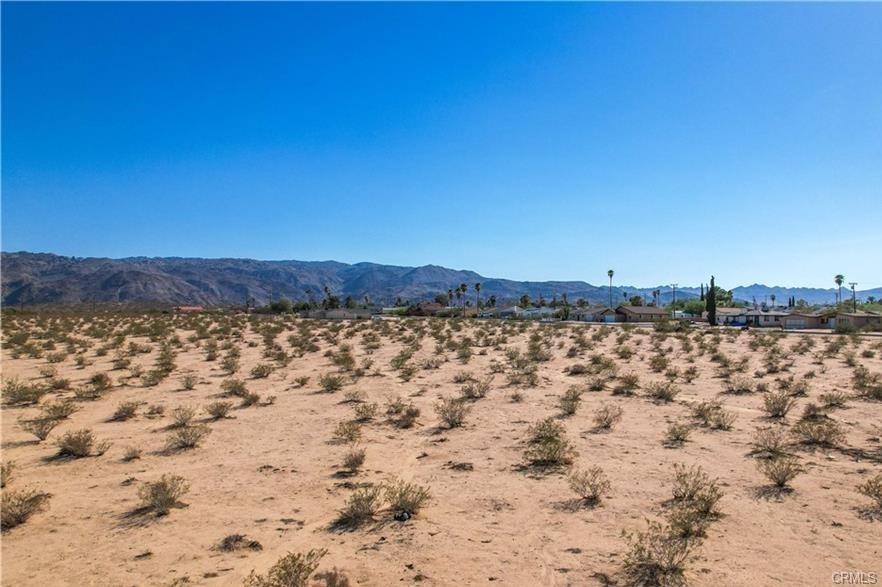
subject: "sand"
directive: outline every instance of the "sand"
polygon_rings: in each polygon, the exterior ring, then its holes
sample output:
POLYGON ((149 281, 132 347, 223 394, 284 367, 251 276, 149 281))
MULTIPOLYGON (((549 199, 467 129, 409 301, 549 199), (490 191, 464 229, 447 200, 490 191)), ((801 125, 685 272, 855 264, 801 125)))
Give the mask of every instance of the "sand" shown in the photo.
MULTIPOLYGON (((855 491, 855 485, 882 471, 882 403, 851 397, 846 407, 828 412, 847 433, 841 448, 793 448, 806 470, 792 482, 793 492, 770 495, 750 451, 755 429, 770 426, 792 428, 806 404, 833 390, 853 394, 850 368, 842 358, 850 348, 870 372, 882 372, 880 338, 861 337, 821 365, 812 362, 827 340, 814 335, 815 347, 803 355, 788 350, 805 335, 789 334, 777 343, 793 363, 787 372, 756 377, 766 350, 748 348, 753 332, 726 331, 718 348, 732 358, 749 357, 746 376, 776 389, 775 378, 814 372, 807 397, 801 397, 784 424, 772 423, 764 416, 762 394, 726 395, 709 353, 685 352, 673 334, 659 344, 674 367, 696 366, 699 375, 692 383, 676 380, 681 392, 672 403, 657 403, 639 392, 631 396, 612 395, 613 379, 603 391, 586 391, 575 415, 558 418, 578 454, 570 470, 599 465, 610 479, 611 490, 596 507, 579 507, 567 484, 567 468, 545 470, 525 465, 524 451, 530 425, 560 413, 558 398, 571 385, 584 384, 591 376, 569 376, 564 370, 596 353, 614 359, 620 373, 637 372, 642 386, 665 378, 648 367, 654 344, 651 326, 630 332, 631 359, 615 356, 619 326, 576 357, 566 357, 573 335, 598 333, 599 325, 442 321, 456 342, 483 329, 510 333, 500 345, 475 346, 467 364, 452 349, 439 350, 427 331, 410 364, 438 358, 439 368, 420 369, 405 382, 389 363, 409 342, 402 339, 436 320, 342 323, 306 321, 320 350, 298 356, 260 380, 248 376, 254 364, 275 362, 263 357, 263 336, 243 319, 239 378, 263 398, 276 395, 274 404, 232 409, 230 418, 206 423, 212 431, 196 449, 170 453, 163 451, 172 408, 183 405, 199 407, 223 397, 221 360, 205 361, 204 341, 189 341, 194 321, 221 321, 227 318, 156 315, 151 320, 175 322, 179 341, 173 374, 152 388, 112 367, 114 351, 96 357, 98 342, 85 335, 89 318, 65 330, 90 343, 86 367, 76 367, 73 353, 56 366, 59 374, 80 387, 95 373, 107 372, 115 385, 99 400, 76 402, 80 409, 39 444, 17 422, 39 414, 37 406, 2 407, 3 462, 15 461, 14 477, 5 490, 32 487, 53 494, 47 509, 1 535, 3 585, 240 585, 251 570, 263 573, 284 554, 326 548, 319 572, 337 568, 354 585, 627 585, 621 566, 629 544, 622 531, 641 530, 668 511, 674 463, 701 465, 723 488, 720 511, 687 566, 686 577, 692 585, 831 585, 834 571, 862 571, 882 575, 882 521, 865 512, 872 502, 855 491), (381 510, 374 521, 352 530, 334 524, 354 487, 398 478, 429 487, 432 498, 409 522, 394 521, 390 510, 381 510), (363 425, 364 467, 348 476, 340 465, 348 446, 333 440, 335 425, 354 416, 343 394, 356 388, 379 407, 379 416, 363 425), (474 401, 462 428, 444 429, 433 408, 439 397, 460 394, 454 375, 463 371, 480 378, 490 375, 492 360, 507 367, 494 375, 487 397, 474 401), (729 432, 696 427, 682 448, 662 445, 669 422, 691 421, 689 403, 719 398, 738 418, 729 432), (187 479, 191 489, 167 516, 135 515, 140 484, 174 473, 187 479), (321 374, 338 371, 325 352, 338 347, 323 338, 328 327, 344 330, 337 341, 351 344, 357 362, 373 361, 366 373, 335 393, 324 393, 317 384, 321 374), (549 337, 551 360, 539 362, 537 386, 509 385, 505 348, 525 349, 533 333, 549 337), (85 427, 113 445, 101 456, 69 460, 53 459, 55 437, 85 427), (386 399, 395 394, 413 402, 422 412, 415 426, 403 430, 389 423, 384 414, 386 399), (595 432, 592 416, 602 402, 623 407, 623 418, 609 432, 595 432), (221 552, 216 544, 233 533, 258 541, 263 549, 221 552), (118 404, 129 400, 145 402, 131 421, 109 422, 118 404), (365 331, 388 328, 370 355, 362 342, 365 331), (128 446, 142 448, 141 459, 126 462, 121 459, 128 446), (199 383, 191 391, 181 388, 184 374, 196 374, 199 383), (164 405, 164 417, 147 417, 147 407, 164 405), (309 376, 303 388, 294 381, 309 376)), ((46 358, 15 357, 9 344, 3 349, 3 380, 40 381, 46 358)), ((155 361, 159 345, 143 335, 125 338, 151 347, 132 359, 147 372, 155 361)), ((254 318, 256 325, 275 320, 285 328, 275 341, 290 353, 287 338, 303 320, 254 318)), ((4 333, 41 330, 21 316, 5 319, 4 333)), ((102 318, 121 328, 138 317, 102 318)), ((74 395, 68 391, 46 395, 41 402, 74 395)))

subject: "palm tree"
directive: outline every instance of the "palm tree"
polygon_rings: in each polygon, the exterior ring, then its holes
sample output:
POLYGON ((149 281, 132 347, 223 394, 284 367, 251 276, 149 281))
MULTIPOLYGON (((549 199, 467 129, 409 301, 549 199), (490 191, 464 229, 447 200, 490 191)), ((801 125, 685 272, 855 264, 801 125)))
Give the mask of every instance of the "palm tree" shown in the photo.
POLYGON ((841 288, 845 278, 843 274, 838 274, 834 276, 834 281, 838 287, 838 303, 841 303, 841 288))
POLYGON ((448 289, 447 293, 448 301, 448 307, 452 306, 452 303, 454 295, 453 289, 448 289))
POLYGON ((463 292, 461 285, 454 290, 457 300, 457 304, 459 304, 462 298, 463 292))
POLYGON ((775 294, 771 294, 770 297, 772 304, 773 309, 775 306, 776 296, 775 294))
MULTIPOLYGON (((461 294, 460 298, 464 298, 468 288, 467 284, 463 283, 461 283, 459 287, 460 291, 461 289, 461 294)), ((463 300, 461 305, 462 305, 463 318, 465 315, 465 301, 463 300)))
POLYGON ((607 274, 609 278, 610 285, 609 286, 609 305, 611 308, 612 304, 612 295, 611 291, 612 285, 612 279, 614 275, 614 270, 610 269, 609 269, 607 273, 607 274))
POLYGON ((476 292, 476 314, 480 309, 479 305, 480 297, 481 283, 479 282, 474 284, 474 288, 476 292))

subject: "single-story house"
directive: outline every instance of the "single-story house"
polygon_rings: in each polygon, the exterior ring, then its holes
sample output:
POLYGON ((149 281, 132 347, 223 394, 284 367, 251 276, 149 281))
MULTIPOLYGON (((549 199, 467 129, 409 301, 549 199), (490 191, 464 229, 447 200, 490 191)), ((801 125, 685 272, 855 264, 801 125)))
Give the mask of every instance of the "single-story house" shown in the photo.
MULTIPOLYGON (((747 308, 728 307, 718 307, 716 310, 716 319, 717 325, 740 326, 746 325, 748 323, 747 308)), ((709 315, 706 311, 702 313, 702 319, 707 320, 709 315)))
POLYGON ((822 316, 818 314, 805 312, 793 312, 782 318, 782 326, 786 329, 815 329, 827 327, 827 324, 821 325, 822 316))
POLYGON ((616 308, 615 312, 624 318, 620 321, 629 322, 655 322, 670 319, 670 313, 661 308, 653 306, 635 306, 621 305, 616 308))
POLYGON ((749 309, 746 314, 748 325, 759 327, 783 327, 783 319, 789 315, 788 313, 774 310, 765 311, 760 309, 749 309))
POLYGON ((593 306, 595 307, 575 308, 571 309, 570 314, 570 320, 593 322, 614 322, 621 321, 622 317, 616 313, 615 309, 605 306, 593 306))
POLYGON ((859 311, 857 312, 840 312, 835 315, 835 324, 831 327, 838 328, 843 327, 848 328, 861 329, 866 327, 873 328, 882 328, 882 315, 870 312, 859 311))
POLYGON ((532 307, 522 310, 520 317, 531 319, 550 319, 557 316, 557 309, 549 307, 532 307))
POLYGON ((480 316, 484 317, 503 318, 515 318, 521 316, 523 310, 518 306, 514 305, 512 306, 491 308, 481 312, 480 316))

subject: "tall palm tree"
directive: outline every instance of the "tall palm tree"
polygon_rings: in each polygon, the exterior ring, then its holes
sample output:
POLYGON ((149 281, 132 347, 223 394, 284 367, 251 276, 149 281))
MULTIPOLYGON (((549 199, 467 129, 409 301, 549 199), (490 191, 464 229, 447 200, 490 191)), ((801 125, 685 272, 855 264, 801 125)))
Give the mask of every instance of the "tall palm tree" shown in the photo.
POLYGON ((841 303, 842 300, 841 295, 841 288, 845 278, 843 274, 838 274, 834 276, 834 281, 838 287, 838 303, 841 303))
POLYGON ((460 296, 463 300, 461 304, 462 306, 462 310, 463 318, 465 315, 465 301, 464 297, 467 292, 468 287, 466 283, 461 283, 459 287, 461 291, 462 295, 460 296))
POLYGON ((457 304, 459 304, 461 300, 463 295, 463 291, 461 286, 460 286, 455 289, 455 293, 457 300, 457 304))
POLYGON ((447 293, 448 301, 448 307, 452 306, 452 303, 454 295, 453 289, 448 289, 447 293))
POLYGON ((482 287, 480 282, 478 282, 474 284, 474 288, 476 292, 476 314, 479 310, 480 294, 481 287, 482 287))
POLYGON ((613 306, 612 305, 612 295, 611 291, 612 287, 612 279, 614 275, 614 270, 610 269, 609 269, 607 273, 607 274, 609 278, 609 307, 613 306))
POLYGON ((771 294, 770 297, 772 304, 773 309, 775 306, 776 296, 775 294, 771 294))

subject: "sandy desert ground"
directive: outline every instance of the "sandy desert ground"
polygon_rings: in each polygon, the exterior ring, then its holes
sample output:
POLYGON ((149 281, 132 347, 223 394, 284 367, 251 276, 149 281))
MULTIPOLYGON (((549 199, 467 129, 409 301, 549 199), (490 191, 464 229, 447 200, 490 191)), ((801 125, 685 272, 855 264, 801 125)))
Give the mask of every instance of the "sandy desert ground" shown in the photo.
POLYGON ((3 502, 28 489, 51 494, 41 510, 2 533, 2 583, 11 586, 241 585, 251 571, 264 575, 285 554, 327 549, 309 585, 629 585, 635 580, 634 543, 653 523, 666 526, 645 538, 686 557, 683 575, 690 585, 833 585, 836 571, 882 574, 882 518, 873 499, 855 488, 882 473, 882 338, 866 336, 817 335, 696 328, 684 333, 584 324, 412 319, 336 323, 240 314, 153 314, 37 315, 4 316, 2 440, 3 464, 13 463, 3 502), (358 521, 340 518, 349 500, 397 479, 429 489, 430 496, 409 519, 384 501, 358 521), (190 488, 164 516, 144 509, 138 491, 165 475, 181 475, 190 488), (700 466, 705 474, 705 505, 673 499, 676 465, 700 466), (111 446, 84 458, 57 457, 63 434, 84 429, 111 446), (596 503, 580 499, 569 486, 570 474, 599 467, 610 484, 596 503), (804 469, 783 488, 776 488, 758 467, 772 462, 804 469), (194 448, 170 448, 175 414, 198 441, 194 448), (435 406, 446 396, 451 410, 466 407, 462 426, 445 426, 435 406), (25 430, 72 405, 43 442, 25 430), (203 408, 214 401, 233 404, 226 417, 211 420, 203 408), (363 465, 346 470, 343 458, 359 448, 366 452, 363 465), (784 418, 769 417, 765 403, 792 406, 784 418), (672 423, 688 428, 685 443, 668 438, 672 423), (532 442, 537 423, 550 418, 543 443, 532 442), (758 429, 779 445, 757 450, 758 429), (598 429, 598 412, 610 414, 611 427, 598 429), (560 399, 568 393, 574 413, 565 415, 560 399), (355 443, 336 437, 361 434, 355 443))

